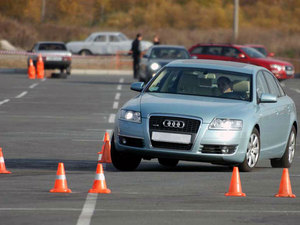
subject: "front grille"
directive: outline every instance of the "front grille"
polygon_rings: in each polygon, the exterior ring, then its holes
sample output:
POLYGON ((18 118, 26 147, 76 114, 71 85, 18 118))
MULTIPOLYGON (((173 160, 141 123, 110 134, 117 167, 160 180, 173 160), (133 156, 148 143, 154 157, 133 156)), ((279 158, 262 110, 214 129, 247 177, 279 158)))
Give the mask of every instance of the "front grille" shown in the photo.
POLYGON ((200 125, 200 121, 195 119, 182 118, 178 117, 158 116, 151 116, 150 119, 149 125, 150 131, 154 131, 152 130, 159 131, 169 131, 183 133, 197 133, 200 125), (185 127, 183 128, 164 127, 163 122, 166 120, 171 120, 182 121, 185 123, 185 127))
POLYGON ((177 150, 190 150, 192 146, 192 144, 182 144, 174 143, 164 142, 150 141, 152 142, 152 146, 158 148, 174 149, 177 150))
POLYGON ((160 148, 178 150, 190 150, 192 147, 195 138, 200 126, 200 120, 193 119, 187 118, 176 117, 164 116, 151 116, 149 122, 149 128, 151 139, 151 143, 153 147, 160 148), (154 141, 152 139, 152 133, 153 131, 164 132, 168 133, 189 134, 192 136, 190 144, 184 144, 168 142, 154 141), (185 126, 183 128, 173 127, 167 127, 163 125, 163 124, 165 120, 179 121, 184 122, 185 126))

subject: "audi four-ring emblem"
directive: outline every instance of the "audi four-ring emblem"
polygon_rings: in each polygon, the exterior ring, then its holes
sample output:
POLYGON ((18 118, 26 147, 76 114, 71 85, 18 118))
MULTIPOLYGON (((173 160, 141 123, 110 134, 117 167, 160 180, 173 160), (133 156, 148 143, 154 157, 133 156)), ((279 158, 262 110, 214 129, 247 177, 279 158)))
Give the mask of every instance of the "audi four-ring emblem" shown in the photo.
POLYGON ((183 121, 173 120, 165 120, 163 121, 163 125, 164 127, 175 128, 183 128, 185 127, 185 123, 183 121))

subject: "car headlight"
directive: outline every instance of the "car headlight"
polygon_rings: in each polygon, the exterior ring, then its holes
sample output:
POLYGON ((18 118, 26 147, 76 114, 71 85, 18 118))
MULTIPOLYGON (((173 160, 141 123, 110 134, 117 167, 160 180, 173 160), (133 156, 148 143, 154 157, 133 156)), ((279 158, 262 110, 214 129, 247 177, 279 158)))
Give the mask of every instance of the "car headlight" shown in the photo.
POLYGON ((210 123, 209 128, 209 129, 224 130, 241 130, 243 126, 243 122, 242 120, 232 119, 228 119, 216 118, 210 123))
POLYGON ((277 64, 273 64, 271 65, 270 65, 272 72, 277 72, 284 71, 285 70, 285 66, 282 66, 277 64))
POLYGON ((155 71, 159 69, 161 66, 157 63, 152 63, 150 66, 151 70, 155 71))
POLYGON ((141 123, 141 117, 140 112, 129 110, 121 110, 120 118, 128 121, 139 123, 141 123))

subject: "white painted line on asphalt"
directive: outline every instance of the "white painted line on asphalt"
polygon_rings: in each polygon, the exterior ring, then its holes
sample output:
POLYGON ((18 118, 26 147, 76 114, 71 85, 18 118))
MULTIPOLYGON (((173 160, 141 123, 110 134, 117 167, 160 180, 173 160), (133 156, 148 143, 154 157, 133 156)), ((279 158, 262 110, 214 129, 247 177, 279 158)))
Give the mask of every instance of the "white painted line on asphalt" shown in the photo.
POLYGON ((15 97, 16 98, 21 98, 25 96, 25 95, 29 93, 26 91, 23 92, 15 97))
MULTIPOLYGON (((231 210, 230 209, 226 210, 218 210, 202 209, 204 210, 198 209, 165 209, 95 209, 95 206, 93 206, 93 203, 97 204, 96 203, 96 199, 92 199, 91 201, 86 201, 84 206, 83 209, 75 208, 0 208, 0 211, 72 211, 79 211, 83 212, 84 207, 85 208, 84 212, 84 216, 82 212, 78 220, 77 225, 82 224, 90 224, 90 218, 89 217, 89 221, 85 220, 84 223, 78 223, 81 216, 82 215, 82 219, 85 219, 95 212, 181 212, 185 212, 190 213, 188 212, 196 213, 194 212, 201 213, 245 213, 245 214, 249 213, 260 214, 264 213, 275 214, 286 214, 291 213, 296 214, 300 214, 300 210, 258 210, 233 210, 235 209, 231 210)), ((98 198, 97 197, 98 194, 90 194, 90 193, 87 195, 96 195, 94 198, 98 198)))
POLYGON ((35 83, 31 85, 30 84, 29 88, 32 89, 39 85, 38 83, 35 83))
POLYGON ((97 200, 98 194, 96 194, 88 193, 85 203, 83 207, 80 215, 77 222, 77 225, 89 225, 91 221, 91 219, 94 213, 97 200))
POLYGON ((119 103, 120 102, 115 101, 113 104, 113 109, 118 109, 119 103))
POLYGON ((10 101, 10 99, 6 99, 2 101, 1 100, 0 105, 2 105, 10 101))
POLYGON ((300 89, 293 88, 289 88, 292 90, 298 93, 300 93, 300 89))
POLYGON ((121 95, 118 91, 115 96, 115 100, 119 100, 121 95))
POLYGON ((94 140, 80 139, 72 139, 72 141, 83 142, 99 142, 99 140, 94 140))
POLYGON ((119 83, 124 83, 124 78, 120 78, 119 83))
POLYGON ((116 114, 115 116, 115 114, 110 114, 108 121, 108 123, 114 123, 115 119, 116 114))
POLYGON ((117 88, 117 90, 122 90, 122 85, 118 85, 117 88))

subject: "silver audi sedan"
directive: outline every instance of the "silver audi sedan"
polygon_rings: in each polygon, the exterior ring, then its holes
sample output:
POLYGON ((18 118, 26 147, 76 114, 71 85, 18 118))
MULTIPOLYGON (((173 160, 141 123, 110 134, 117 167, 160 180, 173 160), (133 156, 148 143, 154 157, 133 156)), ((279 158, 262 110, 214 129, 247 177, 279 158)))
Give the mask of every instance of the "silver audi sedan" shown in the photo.
POLYGON ((233 62, 208 60, 177 60, 166 65, 153 77, 147 85, 141 82, 133 83, 131 89, 140 92, 137 96, 127 102, 118 112, 111 144, 111 154, 113 165, 120 170, 135 170, 143 159, 158 158, 159 163, 166 166, 176 166, 179 160, 205 162, 230 165, 238 165, 241 171, 251 171, 260 159, 269 159, 272 167, 290 167, 293 161, 296 147, 297 117, 295 105, 292 99, 286 94, 273 74, 265 68, 253 65, 233 62))

